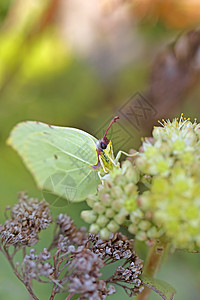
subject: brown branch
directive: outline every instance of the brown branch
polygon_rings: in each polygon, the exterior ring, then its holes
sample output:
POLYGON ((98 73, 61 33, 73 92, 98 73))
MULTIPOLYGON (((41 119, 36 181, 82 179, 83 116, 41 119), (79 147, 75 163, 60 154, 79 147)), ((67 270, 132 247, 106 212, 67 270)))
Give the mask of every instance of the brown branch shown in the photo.
MULTIPOLYGON (((161 261, 165 252, 165 250, 167 247, 167 243, 158 243, 156 240, 154 244, 154 245, 149 248, 149 250, 145 265, 144 270, 144 274, 148 275, 152 277, 155 277, 160 267, 161 261)), ((143 291, 137 296, 137 300, 148 300, 150 295, 151 289, 147 287, 145 287, 143 291)))
POLYGON ((24 281, 24 278, 18 273, 17 269, 14 264, 13 261, 13 257, 11 256, 10 255, 8 251, 7 247, 4 247, 4 251, 3 252, 5 256, 10 264, 12 268, 14 273, 18 279, 22 282, 28 291, 31 296, 34 300, 39 300, 39 298, 37 298, 28 282, 24 281))

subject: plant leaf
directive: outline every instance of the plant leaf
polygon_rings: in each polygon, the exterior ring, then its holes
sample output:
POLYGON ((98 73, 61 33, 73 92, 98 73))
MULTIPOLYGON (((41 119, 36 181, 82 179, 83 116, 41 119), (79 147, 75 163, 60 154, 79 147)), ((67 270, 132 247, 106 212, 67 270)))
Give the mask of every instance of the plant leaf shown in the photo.
POLYGON ((141 275, 140 277, 144 285, 153 290, 158 294, 165 300, 172 300, 174 297, 174 293, 175 295, 176 291, 171 285, 164 281, 156 279, 146 275, 141 275))

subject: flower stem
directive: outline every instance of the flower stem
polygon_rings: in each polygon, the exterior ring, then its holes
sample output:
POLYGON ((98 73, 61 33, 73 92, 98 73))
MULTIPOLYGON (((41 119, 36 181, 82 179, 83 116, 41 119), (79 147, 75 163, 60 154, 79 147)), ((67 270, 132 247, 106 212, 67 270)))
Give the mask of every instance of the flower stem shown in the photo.
MULTIPOLYGON (((153 246, 150 247, 149 250, 144 268, 144 274, 153 277, 155 277, 157 272, 158 271, 164 254, 167 247, 167 243, 165 242, 155 241, 153 245, 153 246)), ((145 287, 143 291, 137 296, 137 300, 148 300, 150 295, 151 289, 147 287, 145 287)))
POLYGON ((65 300, 70 300, 71 298, 74 294, 73 292, 69 294, 65 300))

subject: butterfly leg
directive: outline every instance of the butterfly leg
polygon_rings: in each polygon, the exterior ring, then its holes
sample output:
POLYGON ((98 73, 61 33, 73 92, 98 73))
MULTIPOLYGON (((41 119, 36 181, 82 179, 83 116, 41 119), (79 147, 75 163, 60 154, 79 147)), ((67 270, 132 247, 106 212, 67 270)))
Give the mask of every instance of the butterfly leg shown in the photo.
POLYGON ((138 152, 132 153, 134 154, 129 154, 125 152, 120 150, 117 155, 115 159, 115 163, 118 163, 119 160, 122 154, 123 154, 128 157, 132 157, 138 154, 138 152))
POLYGON ((105 168, 104 164, 100 156, 99 157, 100 163, 102 167, 104 172, 107 174, 108 173, 105 168))

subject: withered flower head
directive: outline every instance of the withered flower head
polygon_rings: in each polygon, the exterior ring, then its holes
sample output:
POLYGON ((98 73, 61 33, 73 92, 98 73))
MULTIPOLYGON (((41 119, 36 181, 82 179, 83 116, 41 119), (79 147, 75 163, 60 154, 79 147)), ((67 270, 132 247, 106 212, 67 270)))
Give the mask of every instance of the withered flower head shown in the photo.
POLYGON ((24 193, 20 193, 18 197, 20 201, 12 207, 11 212, 11 218, 6 220, 5 224, 1 227, 0 232, 1 238, 1 242, 7 245, 17 245, 21 244, 30 246, 35 244, 38 240, 38 233, 42 230, 47 228, 52 221, 52 217, 49 209, 49 205, 44 200, 40 201, 38 199, 30 198, 24 193))
POLYGON ((48 249, 43 249, 43 251, 37 255, 35 249, 30 249, 30 250, 29 254, 25 255, 21 266, 21 270, 23 273, 26 282, 27 281, 28 282, 30 278, 39 278, 40 276, 51 277, 54 271, 54 269, 52 265, 47 260, 51 258, 51 254, 46 250, 48 249))
POLYGON ((76 244, 76 245, 80 245, 84 243, 88 236, 84 227, 79 229, 78 230, 74 223, 68 215, 62 213, 58 215, 56 222, 58 225, 60 229, 59 234, 64 235, 62 236, 67 237, 70 242, 76 244))
POLYGON ((111 263, 121 259, 126 259, 122 266, 117 267, 115 272, 107 282, 116 284, 120 283, 120 286, 122 286, 127 294, 131 297, 139 293, 143 290, 143 284, 139 277, 142 273, 143 267, 143 262, 135 253, 133 249, 134 245, 134 240, 130 240, 124 235, 120 233, 114 233, 108 241, 102 240, 98 235, 94 235, 90 234, 89 240, 92 244, 90 248, 92 251, 104 260, 105 264, 111 263), (121 284, 124 283, 129 284, 129 286, 123 285, 121 284))
POLYGON ((122 234, 117 232, 118 233, 111 234, 110 240, 106 241, 100 238, 99 235, 95 235, 91 234, 89 235, 89 239, 92 243, 91 250, 103 259, 108 258, 115 261, 123 258, 127 259, 131 259, 134 255, 135 257, 135 252, 133 251, 134 241, 135 240, 129 240, 126 236, 122 234))
POLYGON ((56 229, 54 232, 53 240, 48 249, 44 249, 41 253, 37 254, 35 249, 31 248, 28 254, 25 246, 33 245, 38 239, 38 232, 47 227, 52 220, 49 210, 48 204, 43 201, 39 202, 37 199, 29 198, 25 194, 20 194, 19 201, 11 210, 11 218, 6 221, 4 225, 0 227, 1 241, 3 246, 1 250, 9 261, 17 277, 23 282, 33 299, 38 299, 34 293, 31 283, 33 279, 42 283, 53 283, 53 286, 50 299, 54 299, 55 295, 59 293, 66 293, 70 298, 77 293, 81 299, 85 298, 89 300, 103 300, 108 296, 115 293, 115 288, 112 284, 121 286, 130 297, 142 291, 143 287, 139 276, 142 272, 143 262, 138 258, 133 249, 134 245, 134 241, 119 233, 112 234, 109 240, 103 240, 97 235, 87 233, 84 228, 78 229, 69 216, 62 214, 59 215, 56 221, 56 229), (107 278, 102 278, 101 268, 122 259, 121 266, 116 268, 112 275, 107 278), (14 263, 15 254, 22 249, 22 259, 21 263, 14 263), (15 247, 13 253, 8 247, 13 244, 15 247), (54 253, 53 257, 51 251, 52 249, 54 253))
POLYGON ((81 298, 85 298, 91 300, 98 300, 105 299, 109 295, 114 293, 116 289, 107 287, 106 282, 97 278, 101 276, 100 268, 104 267, 104 262, 94 253, 88 249, 84 249, 78 253, 77 253, 69 268, 72 272, 69 278, 70 282, 69 285, 69 291, 73 293, 80 293, 81 298))

